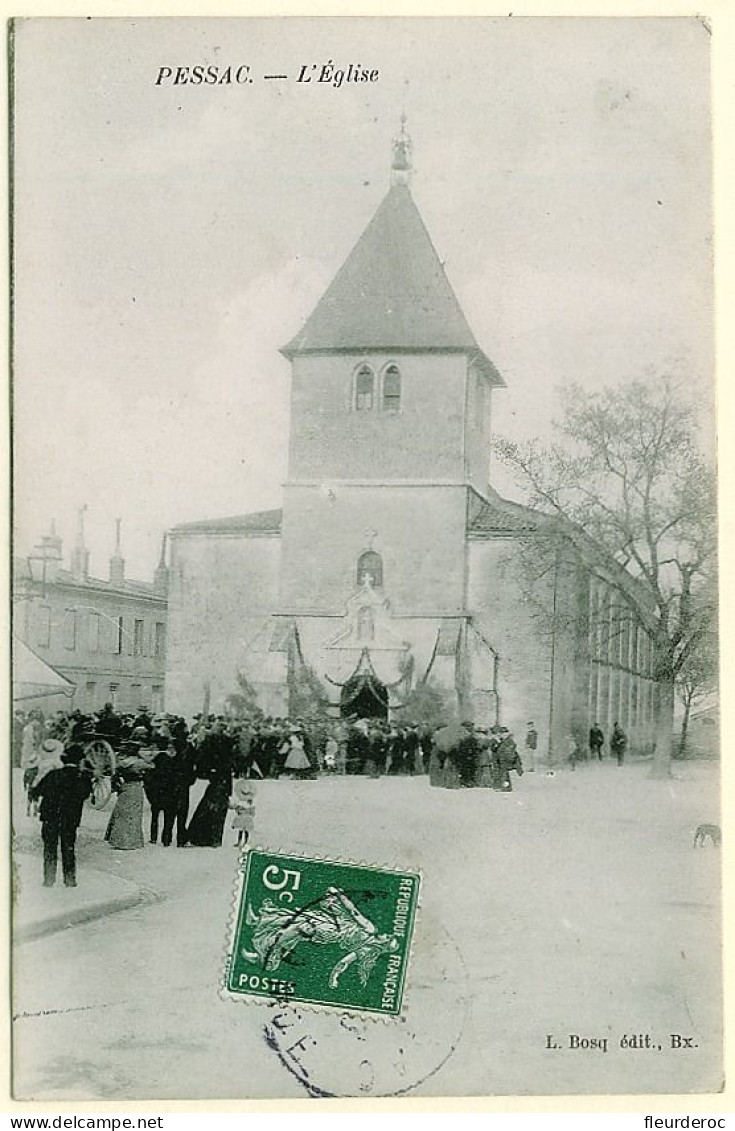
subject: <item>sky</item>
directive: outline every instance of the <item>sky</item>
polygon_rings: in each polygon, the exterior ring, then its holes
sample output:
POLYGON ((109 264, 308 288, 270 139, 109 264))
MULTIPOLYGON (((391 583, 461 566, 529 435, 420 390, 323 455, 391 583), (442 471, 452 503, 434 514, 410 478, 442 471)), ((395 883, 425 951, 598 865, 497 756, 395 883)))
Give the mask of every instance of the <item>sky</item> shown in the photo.
MULTIPOLYGON (((176 523, 278 506, 287 470, 289 364, 278 352, 310 313, 388 190, 391 144, 404 106, 414 151, 413 195, 478 342, 503 374, 507 387, 494 394, 494 430, 513 439, 549 438, 559 405, 558 388, 575 380, 592 389, 676 368, 705 410, 713 401, 712 226, 708 32, 695 19, 32 19, 17 24, 14 114, 14 405, 16 549, 25 554, 54 518, 68 557, 82 503, 93 575, 105 576, 120 516, 128 575, 148 579, 157 561, 162 533, 176 523), (227 86, 155 84, 160 68, 197 65, 250 66, 252 83, 227 86), (301 66, 330 62, 379 70, 377 83, 296 83, 301 66)), ((493 485, 519 498, 504 469, 492 467, 493 485)))

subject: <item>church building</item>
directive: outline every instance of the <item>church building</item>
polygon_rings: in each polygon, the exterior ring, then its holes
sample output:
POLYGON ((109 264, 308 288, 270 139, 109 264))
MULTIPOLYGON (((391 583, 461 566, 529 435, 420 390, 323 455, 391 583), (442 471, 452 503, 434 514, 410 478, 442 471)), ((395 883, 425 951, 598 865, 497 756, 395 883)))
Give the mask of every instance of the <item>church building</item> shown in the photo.
POLYGON ((190 715, 204 708, 222 712, 241 672, 257 692, 264 713, 286 717, 294 678, 304 669, 328 697, 334 716, 388 715, 398 722, 410 691, 425 685, 441 692, 453 716, 508 725, 521 740, 529 719, 535 721, 541 759, 563 759, 573 729, 585 744, 589 725, 598 720, 608 734, 614 720, 619 720, 636 746, 651 740, 655 707, 648 639, 602 577, 593 577, 571 544, 567 548, 548 517, 501 498, 488 484, 492 396, 505 381, 472 333, 410 192, 411 144, 404 125, 394 144, 390 188, 369 224, 305 324, 281 351, 291 365, 291 426, 283 509, 183 524, 171 530, 166 691, 166 710, 190 715), (556 556, 553 568, 541 570, 534 600, 529 597, 526 560, 535 545, 556 556))

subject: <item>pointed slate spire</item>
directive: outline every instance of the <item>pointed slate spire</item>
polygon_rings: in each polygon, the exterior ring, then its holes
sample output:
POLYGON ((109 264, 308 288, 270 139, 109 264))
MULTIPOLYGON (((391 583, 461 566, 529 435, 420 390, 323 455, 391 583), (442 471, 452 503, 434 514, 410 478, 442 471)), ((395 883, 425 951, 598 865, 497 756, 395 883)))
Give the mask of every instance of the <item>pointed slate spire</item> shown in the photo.
POLYGON ((368 226, 301 330, 281 351, 289 360, 300 354, 366 350, 443 351, 468 353, 479 360, 493 384, 504 384, 501 376, 479 347, 461 309, 406 183, 411 169, 411 143, 403 124, 393 146, 390 188, 368 226))

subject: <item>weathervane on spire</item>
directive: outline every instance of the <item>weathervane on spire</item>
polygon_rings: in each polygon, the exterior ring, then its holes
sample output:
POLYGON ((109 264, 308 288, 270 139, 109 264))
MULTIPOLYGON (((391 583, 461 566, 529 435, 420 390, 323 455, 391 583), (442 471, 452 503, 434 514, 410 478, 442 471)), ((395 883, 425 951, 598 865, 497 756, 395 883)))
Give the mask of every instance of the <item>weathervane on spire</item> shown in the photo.
MULTIPOLYGON (((400 118, 401 124, 400 133, 393 139, 392 148, 393 154, 391 166, 391 185, 409 185, 412 166, 412 144, 411 139, 406 130, 406 113, 404 108, 400 118)), ((409 81, 406 80, 406 87, 409 81)))

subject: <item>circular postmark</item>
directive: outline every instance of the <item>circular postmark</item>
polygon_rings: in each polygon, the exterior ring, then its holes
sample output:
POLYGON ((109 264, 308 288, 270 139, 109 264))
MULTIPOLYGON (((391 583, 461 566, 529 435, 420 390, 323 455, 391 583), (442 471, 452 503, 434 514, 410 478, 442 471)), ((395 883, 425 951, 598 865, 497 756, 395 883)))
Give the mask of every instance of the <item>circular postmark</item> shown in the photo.
POLYGON ((455 1052, 461 1039, 468 1007, 466 973, 463 958, 454 940, 439 923, 424 916, 411 956, 405 1016, 379 1019, 339 1010, 314 1010, 299 1004, 272 1005, 264 1030, 264 1040, 281 1063, 314 1097, 380 1097, 411 1093, 438 1074, 455 1052))

